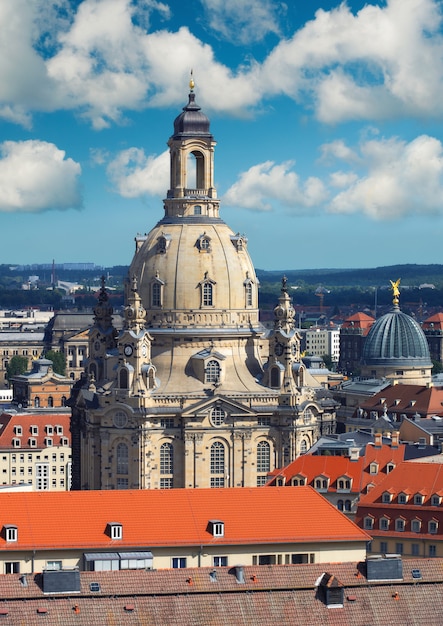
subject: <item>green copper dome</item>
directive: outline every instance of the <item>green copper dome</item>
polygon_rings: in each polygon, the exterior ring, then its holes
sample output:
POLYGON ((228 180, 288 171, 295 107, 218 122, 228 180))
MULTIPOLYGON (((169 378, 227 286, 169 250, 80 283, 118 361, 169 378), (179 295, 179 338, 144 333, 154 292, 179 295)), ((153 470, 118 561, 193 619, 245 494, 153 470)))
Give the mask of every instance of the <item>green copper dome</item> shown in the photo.
POLYGON ((364 345, 362 359, 363 365, 385 366, 394 365, 404 367, 432 367, 429 350, 426 338, 419 324, 412 318, 401 311, 397 305, 391 311, 377 320, 371 328, 364 345))

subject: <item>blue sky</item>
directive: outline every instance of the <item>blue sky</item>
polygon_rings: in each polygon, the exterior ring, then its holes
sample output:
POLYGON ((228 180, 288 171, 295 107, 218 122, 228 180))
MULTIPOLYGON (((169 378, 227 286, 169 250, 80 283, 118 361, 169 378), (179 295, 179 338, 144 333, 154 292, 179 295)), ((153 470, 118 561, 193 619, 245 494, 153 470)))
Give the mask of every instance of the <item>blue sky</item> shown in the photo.
POLYGON ((369 267, 407 263, 441 263, 443 234, 443 69, 442 2, 438 0, 395 0, 339 3, 310 0, 176 0, 0 0, 0 177, 1 263, 93 262, 105 266, 130 264, 134 250, 134 236, 149 231, 163 215, 162 201, 169 186, 169 158, 166 145, 176 116, 186 104, 191 67, 194 75, 196 100, 211 120, 211 130, 216 140, 215 179, 223 218, 234 231, 247 235, 254 266, 263 269, 283 269, 369 267))

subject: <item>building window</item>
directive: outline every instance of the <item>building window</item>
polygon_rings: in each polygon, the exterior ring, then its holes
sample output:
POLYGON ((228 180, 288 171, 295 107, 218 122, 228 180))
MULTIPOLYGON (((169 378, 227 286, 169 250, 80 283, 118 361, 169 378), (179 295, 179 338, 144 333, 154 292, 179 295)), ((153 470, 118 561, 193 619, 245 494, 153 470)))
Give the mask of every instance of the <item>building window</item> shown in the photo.
POLYGON ((346 478, 342 478, 338 480, 338 482, 337 486, 340 491, 349 491, 351 488, 351 480, 346 478))
POLYGON ((47 434, 49 435, 53 435, 54 430, 52 425, 46 425, 45 428, 47 434))
POLYGON ((411 547, 411 552, 412 556, 414 556, 418 557, 420 553, 420 545, 418 544, 413 543, 411 547))
POLYGON ((340 499, 337 502, 337 506, 338 510, 343 511, 344 509, 344 501, 340 499))
POLYGON ((437 556, 437 552, 436 545, 429 545, 429 557, 435 557, 437 556))
POLYGON ((381 541, 380 544, 380 552, 384 554, 386 554, 388 551, 388 546, 387 542, 383 541, 381 541))
POLYGON ((430 520, 428 524, 428 532, 431 534, 436 534, 438 529, 438 522, 434 520, 430 520))
POLYGON ((20 436, 22 436, 23 433, 22 426, 18 425, 17 424, 14 428, 15 435, 20 436))
POLYGON ((375 475, 378 473, 378 464, 376 463, 371 463, 370 466, 370 474, 375 475))
POLYGON ((345 500, 344 505, 345 510, 346 512, 350 512, 352 508, 352 505, 351 500, 345 500))
POLYGON ((129 464, 129 453, 128 446, 124 443, 119 443, 117 446, 116 457, 117 455, 117 474, 128 474, 129 464))
POLYGON ((210 239, 207 237, 201 237, 199 240, 199 248, 202 250, 210 251, 210 239))
POLYGON ((40 399, 37 395, 34 399, 34 406, 35 408, 39 408, 40 406, 40 399))
POLYGON ((403 519, 399 518, 395 520, 395 530, 398 532, 403 532, 405 529, 405 522, 403 519))
POLYGON ((118 428, 123 428, 126 426, 127 422, 127 416, 125 412, 121 411, 117 411, 114 416, 113 421, 114 421, 114 425, 118 428))
POLYGON ((194 205, 194 215, 201 215, 202 213, 202 207, 199 205, 194 205))
POLYGON ((163 443, 160 448, 160 475, 173 475, 173 447, 172 443, 163 443))
POLYGON ((186 568, 187 566, 186 561, 187 563, 186 557, 173 557, 172 560, 172 568, 178 569, 179 568, 186 568))
POLYGON ((175 424, 174 418, 161 418, 160 423, 161 427, 167 429, 174 428, 175 424))
POLYGON ((403 554, 403 543, 396 543, 396 548, 395 550, 397 554, 403 554))
POLYGON ((265 441, 260 441, 257 446, 257 472, 261 473, 270 471, 270 452, 271 452, 269 443, 265 441))
POLYGON ((387 492, 384 492, 382 495, 382 502, 385 503, 390 503, 392 498, 392 497, 391 493, 387 492))
POLYGON ((17 542, 18 540, 18 528, 15 526, 6 526, 5 529, 5 538, 7 542, 17 542))
POLYGON ((369 530, 373 529, 374 523, 374 519, 371 517, 369 516, 364 518, 364 529, 369 530))
POLYGON ((400 493, 398 496, 398 503, 401 504, 406 504, 408 500, 408 498, 407 494, 403 493, 400 493))
POLYGON ((213 566, 216 567, 220 567, 227 566, 228 564, 228 557, 226 556, 214 556, 213 559, 213 566))
POLYGON ((57 435, 63 435, 63 426, 60 425, 56 425, 55 427, 55 431, 57 435))
POLYGON ((386 472, 389 473, 395 468, 395 464, 393 463, 388 463, 386 467, 386 472))
POLYGON ((117 477, 117 489, 120 490, 127 490, 129 487, 129 483, 128 478, 121 477, 117 477))
POLYGON ((219 382, 220 378, 220 374, 221 370, 220 365, 217 360, 209 360, 206 366, 205 373, 205 383, 214 383, 219 382))
POLYGON ((5 574, 19 574, 20 572, 20 562, 5 562, 5 574))
POLYGON ((423 496, 420 494, 415 494, 414 497, 414 505, 422 505, 423 503, 423 496))
POLYGON ((252 282, 249 281, 245 283, 245 301, 246 307, 252 307, 253 305, 253 287, 252 282))
POLYGON ((32 436, 37 436, 38 434, 38 426, 34 425, 31 425, 30 428, 30 432, 32 436))
POLYGON ((220 407, 216 407, 212 409, 210 417, 210 422, 211 420, 212 425, 217 427, 223 425, 226 415, 225 411, 221 408, 220 407))
POLYGON ((213 306, 213 285, 209 282, 205 282, 202 286, 202 306, 206 307, 213 306))
POLYGON ((49 437, 46 437, 44 440, 44 445, 47 447, 52 447, 53 445, 53 439, 49 437))
POLYGON ((53 396, 52 398, 52 396, 48 396, 48 407, 50 407, 50 408, 54 406, 53 396))
POLYGON ((304 454, 306 453, 308 449, 308 445, 306 439, 302 439, 301 443, 300 444, 300 454, 304 454))
POLYGON ((321 490, 322 491, 326 491, 328 488, 328 479, 320 477, 315 479, 314 485, 315 489, 321 490))
POLYGON ((14 438, 13 437, 12 442, 13 447, 17 447, 16 448, 20 447, 20 439, 16 438, 14 438))
POLYGON ((411 521, 411 531, 416 533, 420 532, 421 526, 421 521, 416 519, 411 521))
POLYGON ((47 561, 46 564, 46 569, 49 570, 53 571, 57 571, 62 569, 62 561, 58 560, 55 560, 51 561, 47 561))
POLYGON ((211 447, 210 454, 210 459, 211 487, 224 487, 225 459, 225 449, 224 445, 220 442, 214 442, 211 447))
POLYGON ((172 489, 173 487, 173 478, 171 477, 161 477, 160 480, 160 489, 172 489))
POLYGON ((439 506, 441 501, 441 497, 437 495, 433 495, 431 499, 431 505, 434 506, 439 506))
POLYGON ((257 421, 257 425, 260 426, 269 427, 271 424, 271 419, 270 417, 258 416, 257 421))
POLYGON ((151 301, 152 307, 161 308, 163 303, 163 283, 158 281, 152 282, 151 295, 151 301))
POLYGON ((382 517, 381 519, 380 517, 379 526, 380 530, 388 530, 389 528, 389 519, 382 517))
POLYGON ((110 535, 111 539, 116 540, 121 540, 123 537, 123 529, 121 524, 112 523, 109 525, 110 529, 110 535))

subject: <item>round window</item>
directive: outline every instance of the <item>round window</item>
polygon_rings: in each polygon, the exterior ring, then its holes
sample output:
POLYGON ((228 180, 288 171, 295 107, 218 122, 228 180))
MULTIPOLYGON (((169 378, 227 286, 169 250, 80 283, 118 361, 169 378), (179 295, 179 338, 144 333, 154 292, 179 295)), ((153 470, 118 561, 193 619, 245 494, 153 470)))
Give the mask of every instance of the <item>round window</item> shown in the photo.
POLYGON ((114 425, 118 428, 122 428, 126 426, 127 422, 127 414, 122 411, 117 411, 114 416, 114 425))

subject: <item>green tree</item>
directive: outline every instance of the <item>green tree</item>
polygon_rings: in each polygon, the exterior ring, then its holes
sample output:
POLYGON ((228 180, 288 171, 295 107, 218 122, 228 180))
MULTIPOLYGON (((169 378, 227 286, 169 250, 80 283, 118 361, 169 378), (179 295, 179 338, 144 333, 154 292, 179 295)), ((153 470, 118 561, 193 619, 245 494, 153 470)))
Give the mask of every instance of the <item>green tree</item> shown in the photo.
POLYGON ((50 350, 45 353, 45 358, 53 362, 53 369, 55 373, 65 376, 66 374, 66 359, 63 353, 58 351, 50 350))
POLYGON ((432 360, 433 365, 432 369, 432 373, 433 375, 442 373, 443 371, 443 366, 441 362, 440 361, 432 360))
POLYGON ((326 368, 331 371, 333 371, 334 367, 334 364, 330 355, 328 354, 323 354, 321 358, 325 364, 326 368))
POLYGON ((26 357, 17 355, 13 356, 6 366, 6 370, 8 381, 11 377, 25 373, 28 369, 28 360, 26 357))

